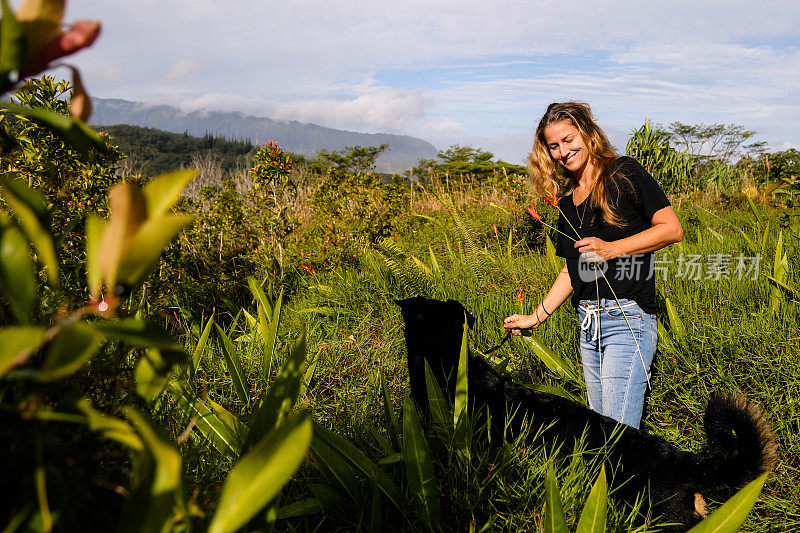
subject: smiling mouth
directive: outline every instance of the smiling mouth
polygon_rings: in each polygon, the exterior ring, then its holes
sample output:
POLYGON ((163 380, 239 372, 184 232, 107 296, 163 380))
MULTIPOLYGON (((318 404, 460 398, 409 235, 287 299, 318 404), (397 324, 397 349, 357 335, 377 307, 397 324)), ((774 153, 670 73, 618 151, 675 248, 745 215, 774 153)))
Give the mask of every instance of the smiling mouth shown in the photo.
POLYGON ((565 160, 564 158, 564 162, 565 164, 569 163, 574 160, 574 159, 577 154, 577 152, 572 152, 565 160))

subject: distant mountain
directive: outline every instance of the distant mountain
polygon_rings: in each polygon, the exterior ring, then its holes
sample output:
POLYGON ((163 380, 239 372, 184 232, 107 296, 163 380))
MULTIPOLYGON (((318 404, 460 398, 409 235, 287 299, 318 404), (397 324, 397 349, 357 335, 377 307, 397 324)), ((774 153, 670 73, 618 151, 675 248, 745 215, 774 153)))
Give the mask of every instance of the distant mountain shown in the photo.
POLYGON ((377 161, 377 170, 385 172, 399 172, 412 167, 421 159, 435 159, 438 150, 431 144, 421 139, 405 135, 360 133, 330 128, 294 121, 284 121, 248 116, 238 112, 197 111, 186 113, 175 107, 164 105, 151 105, 117 99, 93 98, 92 124, 106 126, 123 124, 153 128, 176 133, 186 133, 200 137, 210 134, 234 140, 247 140, 258 146, 269 140, 274 140, 288 151, 313 157, 321 150, 341 150, 348 146, 378 146, 385 143, 390 147, 377 161))

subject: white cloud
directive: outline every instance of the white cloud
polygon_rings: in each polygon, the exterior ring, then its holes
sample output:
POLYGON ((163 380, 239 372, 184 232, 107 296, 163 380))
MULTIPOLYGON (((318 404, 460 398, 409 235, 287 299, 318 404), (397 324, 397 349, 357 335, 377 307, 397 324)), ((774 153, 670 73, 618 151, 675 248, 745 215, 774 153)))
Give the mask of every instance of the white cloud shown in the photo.
POLYGON ((186 59, 179 59, 172 64, 164 73, 161 78, 169 82, 182 82, 199 71, 204 61, 197 59, 190 60, 186 59))

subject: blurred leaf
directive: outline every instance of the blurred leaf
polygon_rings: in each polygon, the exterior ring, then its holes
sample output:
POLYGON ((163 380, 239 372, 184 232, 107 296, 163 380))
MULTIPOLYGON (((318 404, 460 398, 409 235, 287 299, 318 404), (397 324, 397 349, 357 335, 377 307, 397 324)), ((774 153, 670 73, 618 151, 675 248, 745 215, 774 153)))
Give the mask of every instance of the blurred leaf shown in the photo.
POLYGON ((435 529, 441 523, 441 510, 439 498, 439 493, 427 443, 413 401, 407 396, 403 406, 403 451, 406 469, 406 474, 409 490, 420 500, 424 513, 424 520, 430 529, 435 529))
POLYGON ((102 238, 106 225, 106 221, 101 217, 95 214, 91 214, 87 216, 86 225, 86 273, 87 285, 93 300, 97 300, 101 291, 103 282, 103 271, 101 267, 101 244, 102 238))
POLYGON ((222 342, 223 353, 228 371, 231 377, 234 388, 241 401, 245 404, 249 404, 250 400, 246 378, 234 346, 231 341, 222 328, 215 324, 215 327, 222 342))
POLYGON ((134 372, 137 394, 150 404, 158 397, 170 378, 170 372, 172 368, 172 364, 164 358, 159 349, 151 348, 146 350, 144 355, 140 358, 136 365, 134 372))
POLYGON ((782 281, 776 279, 771 276, 766 277, 773 282, 778 286, 784 289, 791 294, 796 298, 800 298, 800 291, 788 285, 782 281))
POLYGON ((79 71, 75 68, 70 67, 73 78, 73 87, 69 105, 69 112, 72 117, 83 122, 87 121, 91 115, 92 111, 92 106, 91 101, 83 85, 79 71))
POLYGON ((400 504, 402 500, 401 493, 393 481, 373 462, 362 452, 351 443, 328 430, 315 422, 314 431, 314 441, 312 441, 312 450, 317 442, 321 442, 335 451, 350 464, 371 479, 375 481, 380 489, 397 509, 402 511, 400 504))
POLYGON ((119 276, 120 264, 124 255, 129 248, 132 239, 146 219, 146 207, 144 198, 140 190, 135 184, 128 182, 121 182, 113 186, 108 193, 108 199, 110 214, 110 219, 105 228, 101 241, 99 253, 99 265, 108 288, 113 289, 119 276))
POLYGON ((93 431, 99 432, 105 438, 116 441, 137 451, 142 451, 144 446, 141 439, 135 431, 125 422, 112 416, 100 413, 94 409, 88 399, 84 398, 76 402, 76 408, 86 415, 89 428, 93 431))
POLYGON ((688 533, 732 533, 737 531, 748 515, 761 493, 764 484, 770 472, 765 472, 740 490, 708 517, 692 528, 688 533))
POLYGON ((68 376, 75 372, 94 355, 104 342, 104 338, 91 326, 83 322, 71 322, 62 327, 55 336, 49 346, 47 356, 41 369, 35 373, 35 378, 40 381, 53 381, 68 376))
POLYGON ((531 390, 542 392, 562 397, 580 404, 584 404, 585 402, 566 390, 560 387, 543 384, 524 384, 523 386, 531 390))
POLYGON ((447 417, 447 404, 441 388, 429 366, 427 359, 423 359, 424 364, 425 380, 429 409, 434 423, 438 425, 442 428, 448 428, 447 417))
POLYGON ((26 65, 30 65, 38 60, 38 56, 47 44, 60 33, 60 28, 63 15, 65 0, 24 0, 17 9, 16 14, 23 27, 28 45, 26 65))
POLYGON ((558 356, 535 335, 531 334, 523 337, 524 340, 530 344, 534 352, 539 358, 548 368, 559 376, 566 379, 575 384, 580 384, 581 380, 576 375, 570 366, 558 356))
POLYGON ((0 329, 0 379, 12 368, 25 362, 30 355, 45 342, 47 330, 45 328, 24 326, 22 327, 12 327, 0 329))
POLYGON ((152 220, 166 215, 177 201, 188 183, 198 174, 198 170, 179 170, 160 175, 147 182, 142 189, 146 202, 147 210, 147 217, 152 220))
POLYGON ((11 112, 34 121, 50 129, 61 137, 68 143, 84 155, 88 154, 92 147, 101 152, 106 152, 106 146, 103 140, 97 133, 84 123, 54 111, 42 108, 21 107, 14 104, 8 104, 4 106, 11 112))
MULTIPOLYGON (((306 339, 306 331, 303 327, 290 355, 287 359, 283 367, 276 377, 269 391, 254 413, 245 445, 245 451, 252 446, 289 414, 298 399, 302 378, 302 366, 307 354, 306 339)), ((280 309, 279 305, 276 305, 276 311, 280 309)))
POLYGON ((674 344, 669 334, 663 324, 661 320, 657 320, 657 336, 658 340, 659 348, 665 351, 675 352, 675 348, 674 344))
POLYGON ((47 270, 50 282, 54 287, 58 287, 58 275, 59 269, 57 257, 49 229, 50 219, 42 195, 37 191, 28 187, 22 182, 7 175, 0 175, 0 191, 12 209, 21 226, 36 249, 40 260, 47 270))
POLYGON ((140 319, 129 318, 116 320, 98 321, 92 323, 93 327, 109 339, 121 341, 136 347, 147 348, 156 348, 182 353, 183 347, 174 340, 164 329, 157 325, 140 319))
POLYGON ((604 465, 598 477, 591 490, 583 509, 576 529, 576 533, 605 533, 606 529, 607 493, 607 484, 604 465))
POLYGON ((219 406, 212 405, 211 408, 200 399, 193 399, 180 383, 171 382, 169 389, 175 399, 179 409, 185 413, 190 419, 195 419, 195 426, 206 439, 225 457, 234 458, 238 457, 239 441, 234 426, 228 424, 222 419, 233 416, 219 406), (219 417, 217 408, 227 414, 219 417))
POLYGON ((441 268, 432 249, 432 248, 429 244, 429 252, 431 263, 431 269, 435 275, 439 275, 441 272, 441 268))
POLYGON ((140 533, 161 532, 173 525, 173 509, 181 500, 181 458, 179 453, 158 427, 147 417, 134 409, 126 406, 122 408, 126 417, 133 423, 144 445, 144 449, 139 456, 139 471, 136 476, 138 482, 133 490, 124 516, 120 523, 122 532, 140 533))
POLYGON ((545 503, 543 516, 544 528, 544 533, 567 533, 568 531, 564 513, 555 474, 551 465, 548 470, 545 482, 545 503))
POLYGON ((2 10, 2 20, 0 20, 0 83, 3 83, 8 74, 12 72, 21 70, 26 51, 26 42, 22 26, 18 19, 6 0, 1 0, 2 10))
POLYGON ((183 229, 194 221, 196 215, 169 215, 156 219, 149 219, 141 226, 124 251, 119 267, 119 278, 130 285, 134 285, 143 280, 151 271, 155 267, 162 252, 183 229))
POLYGON ((5 294, 6 300, 18 322, 28 323, 31 315, 36 297, 36 286, 34 269, 27 240, 17 228, 10 224, 4 227, 0 224, 0 286, 5 294))
POLYGON ((300 397, 304 396, 314 377, 319 359, 321 358, 317 355, 310 364, 309 363, 304 374, 300 389, 299 396, 300 397))
POLYGON ((683 338, 686 332, 682 321, 676 309, 668 297, 665 300, 670 326, 671 331, 676 338, 683 338))
MULTIPOLYGON (((771 278, 776 282, 784 283, 789 269, 788 261, 788 257, 783 251, 783 233, 780 229, 776 245, 775 253, 771 278)), ((783 294, 780 288, 776 285, 771 288, 768 311, 773 314, 779 307, 783 299, 783 294)))
POLYGON ((242 527, 276 496, 301 464, 312 439, 312 422, 307 412, 299 412, 290 416, 258 442, 249 453, 237 462, 226 479, 215 515, 209 527, 210 533, 222 533, 235 531, 242 527))

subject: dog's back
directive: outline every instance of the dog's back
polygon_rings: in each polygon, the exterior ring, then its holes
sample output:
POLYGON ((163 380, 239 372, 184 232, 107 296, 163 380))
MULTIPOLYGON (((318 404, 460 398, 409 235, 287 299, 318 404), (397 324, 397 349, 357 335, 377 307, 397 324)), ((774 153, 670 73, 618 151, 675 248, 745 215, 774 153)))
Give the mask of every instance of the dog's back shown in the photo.
MULTIPOLYGON (((521 430, 524 419, 532 422, 531 434, 547 442, 560 440, 569 446, 585 432, 586 444, 589 449, 603 447, 613 435, 619 435, 609 448, 609 461, 620 467, 616 474, 617 484, 623 485, 616 493, 627 501, 633 501, 643 489, 649 488, 655 515, 662 514, 667 521, 689 526, 705 517, 705 504, 701 494, 722 486, 738 487, 774 467, 776 446, 774 436, 759 407, 749 402, 740 394, 715 395, 709 402, 705 417, 708 446, 704 452, 696 454, 678 449, 658 437, 630 427, 619 427, 616 422, 577 403, 555 395, 529 390, 498 373, 480 357, 470 355, 468 369, 470 402, 476 406, 486 406, 478 413, 491 415, 494 437, 501 441, 521 430), (510 434, 497 433, 498 420, 505 420, 507 413, 512 413, 506 427, 510 434)), ((452 300, 444 302, 417 297, 398 302, 405 320, 411 394, 422 412, 428 411, 423 362, 427 360, 440 385, 452 400, 454 394, 456 369, 459 356, 465 318, 471 327, 473 319, 460 303, 452 300)))

